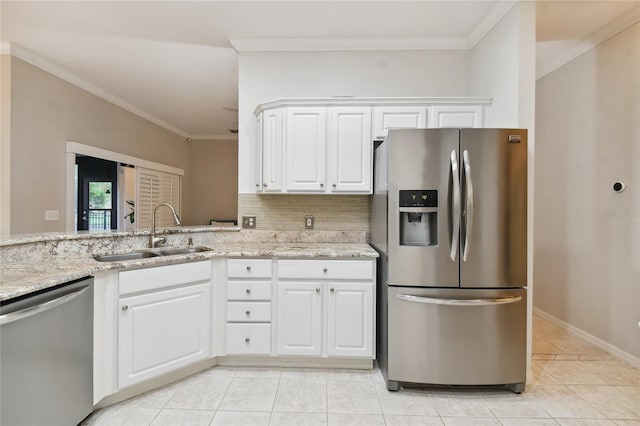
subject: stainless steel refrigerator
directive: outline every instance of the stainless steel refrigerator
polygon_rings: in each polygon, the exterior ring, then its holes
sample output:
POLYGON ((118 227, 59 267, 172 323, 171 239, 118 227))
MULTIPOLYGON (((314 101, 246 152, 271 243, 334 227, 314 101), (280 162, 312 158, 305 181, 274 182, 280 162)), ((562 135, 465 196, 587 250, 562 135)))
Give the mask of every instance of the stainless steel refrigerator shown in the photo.
POLYGON ((526 378, 527 246, 527 131, 520 129, 398 129, 389 131, 388 137, 374 150, 374 192, 371 211, 371 243, 380 253, 378 264, 378 341, 377 358, 389 390, 397 390, 400 384, 462 385, 481 385, 504 386, 518 393, 523 390, 526 378))

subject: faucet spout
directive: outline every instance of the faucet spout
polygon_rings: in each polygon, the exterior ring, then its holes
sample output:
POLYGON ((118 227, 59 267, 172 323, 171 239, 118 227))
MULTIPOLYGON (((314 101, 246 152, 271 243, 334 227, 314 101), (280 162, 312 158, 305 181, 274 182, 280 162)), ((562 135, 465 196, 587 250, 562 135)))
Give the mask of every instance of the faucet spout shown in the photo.
POLYGON ((156 237, 156 225, 155 220, 156 216, 156 212, 158 208, 163 206, 169 208, 172 214, 175 225, 179 226, 181 223, 180 219, 176 212, 174 207, 169 203, 164 202, 157 205, 153 208, 151 231, 150 229, 149 247, 152 248, 157 247, 158 243, 164 244, 167 241, 165 236, 156 237))

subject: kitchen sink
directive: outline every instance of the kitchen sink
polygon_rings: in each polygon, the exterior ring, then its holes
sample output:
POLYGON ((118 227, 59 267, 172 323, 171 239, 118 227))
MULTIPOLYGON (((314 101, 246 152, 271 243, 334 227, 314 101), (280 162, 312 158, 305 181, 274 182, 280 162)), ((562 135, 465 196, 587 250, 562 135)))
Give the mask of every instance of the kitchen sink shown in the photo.
POLYGON ((146 251, 140 251, 118 254, 110 254, 94 256, 94 259, 100 262, 109 262, 133 260, 157 257, 160 256, 166 256, 196 253, 210 251, 210 248, 202 246, 190 246, 188 247, 165 247, 153 249, 146 251))
POLYGON ((157 252, 159 255, 164 256, 172 255, 185 254, 197 253, 201 252, 210 251, 211 249, 207 247, 201 246, 193 246, 189 247, 171 247, 163 248, 157 252))
POLYGON ((123 261, 141 259, 156 257, 160 255, 159 253, 147 252, 140 251, 142 252, 132 252, 128 253, 116 254, 100 255, 94 256, 94 259, 100 262, 108 262, 123 261))

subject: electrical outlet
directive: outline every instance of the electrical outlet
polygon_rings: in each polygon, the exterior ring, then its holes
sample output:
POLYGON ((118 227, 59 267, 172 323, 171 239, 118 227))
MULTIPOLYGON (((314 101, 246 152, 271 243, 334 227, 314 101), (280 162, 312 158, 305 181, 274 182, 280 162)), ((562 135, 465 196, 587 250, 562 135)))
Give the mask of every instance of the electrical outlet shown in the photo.
POLYGON ((45 221, 52 221, 59 220, 59 210, 46 210, 45 213, 45 221))
POLYGON ((242 216, 242 227, 246 229, 255 229, 256 227, 256 216, 242 216))
POLYGON ((314 227, 314 216, 310 215, 307 215, 305 218, 305 229, 313 229, 314 227))

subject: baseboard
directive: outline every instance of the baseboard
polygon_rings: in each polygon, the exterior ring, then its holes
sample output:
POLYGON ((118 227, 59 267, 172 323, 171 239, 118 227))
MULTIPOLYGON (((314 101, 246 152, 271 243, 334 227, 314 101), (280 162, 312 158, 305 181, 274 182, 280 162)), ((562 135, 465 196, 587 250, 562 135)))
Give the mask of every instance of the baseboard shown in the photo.
POLYGON ((633 355, 599 338, 556 317, 538 308, 534 307, 533 310, 533 314, 538 316, 541 318, 546 320, 576 336, 620 359, 628 363, 636 368, 640 368, 640 358, 633 355))
POLYGON ((217 358, 217 365, 233 367, 282 367, 305 368, 335 368, 358 369, 373 369, 373 359, 364 359, 332 358, 295 357, 241 356, 225 356, 217 358))

